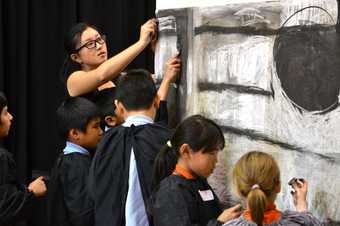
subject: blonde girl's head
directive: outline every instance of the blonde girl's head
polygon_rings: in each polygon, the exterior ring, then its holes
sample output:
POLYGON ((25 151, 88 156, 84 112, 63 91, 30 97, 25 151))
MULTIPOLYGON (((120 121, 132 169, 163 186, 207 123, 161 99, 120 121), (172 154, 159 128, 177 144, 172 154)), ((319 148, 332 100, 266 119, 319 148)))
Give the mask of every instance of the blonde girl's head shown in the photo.
POLYGON ((251 151, 244 155, 238 160, 233 169, 233 180, 239 195, 246 200, 248 208, 250 211, 252 220, 260 226, 262 226, 262 222, 264 217, 264 213, 267 205, 274 202, 276 197, 276 194, 280 192, 280 172, 277 164, 273 157, 267 153, 256 151, 251 151))

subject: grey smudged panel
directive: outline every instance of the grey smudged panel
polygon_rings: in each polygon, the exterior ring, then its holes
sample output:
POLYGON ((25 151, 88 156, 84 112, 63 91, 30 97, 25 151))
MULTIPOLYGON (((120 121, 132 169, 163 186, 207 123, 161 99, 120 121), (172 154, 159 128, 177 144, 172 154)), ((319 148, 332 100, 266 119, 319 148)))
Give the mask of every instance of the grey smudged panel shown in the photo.
MULTIPOLYGON (((167 59, 180 49, 183 68, 178 88, 172 88, 170 101, 172 120, 177 122, 187 116, 199 113, 216 120, 222 127, 228 143, 226 148, 219 156, 218 166, 209 180, 219 196, 226 205, 236 201, 229 175, 232 165, 243 154, 251 150, 261 150, 271 153, 279 163, 282 176, 282 191, 276 200, 280 209, 294 209, 287 181, 293 177, 302 177, 307 179, 309 183, 308 200, 311 212, 323 219, 329 218, 335 222, 340 221, 340 210, 338 206, 340 199, 340 179, 337 174, 340 170, 340 111, 338 100, 340 86, 338 69, 340 56, 337 52, 340 46, 337 33, 338 3, 334 0, 277 0, 258 3, 243 3, 214 7, 176 9, 159 11, 157 16, 174 18, 177 24, 169 23, 177 29, 160 29, 159 47, 156 51, 155 64, 164 65, 167 59), (319 42, 304 42, 305 55, 299 53, 298 45, 292 44, 306 34, 314 34, 310 36, 319 42), (287 30, 294 30, 295 35, 286 39, 287 30), (318 35, 322 35, 320 39, 316 39, 318 35), (296 80, 297 75, 303 77, 296 80), (303 64, 303 60, 310 61, 303 64), (315 84, 320 86, 314 89, 315 84)), ((163 69, 160 65, 156 71, 161 79, 163 69)))

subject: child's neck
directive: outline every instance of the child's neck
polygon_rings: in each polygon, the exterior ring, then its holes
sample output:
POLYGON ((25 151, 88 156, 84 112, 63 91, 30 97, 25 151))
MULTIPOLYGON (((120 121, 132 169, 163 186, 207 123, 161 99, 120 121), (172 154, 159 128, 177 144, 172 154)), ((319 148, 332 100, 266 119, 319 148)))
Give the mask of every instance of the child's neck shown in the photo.
POLYGON ((191 175, 195 175, 190 168, 186 162, 181 159, 179 159, 177 163, 178 166, 183 170, 191 174, 191 175))
POLYGON ((126 112, 125 121, 128 117, 132 116, 141 115, 149 117, 149 118, 154 119, 155 115, 155 110, 151 109, 148 109, 144 110, 138 110, 132 111, 134 110, 126 112))
POLYGON ((66 141, 77 145, 85 149, 89 149, 85 147, 84 147, 82 142, 80 142, 74 139, 69 139, 66 141))
POLYGON ((0 130, 0 140, 2 140, 8 136, 8 133, 2 132, 2 130, 0 130))

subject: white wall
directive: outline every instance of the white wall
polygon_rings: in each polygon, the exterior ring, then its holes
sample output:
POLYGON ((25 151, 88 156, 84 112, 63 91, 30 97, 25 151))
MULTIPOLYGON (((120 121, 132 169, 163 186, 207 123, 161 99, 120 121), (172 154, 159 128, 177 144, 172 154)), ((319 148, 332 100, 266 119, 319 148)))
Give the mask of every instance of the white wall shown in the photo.
POLYGON ((224 5, 234 3, 238 3, 243 2, 241 3, 254 2, 265 2, 269 0, 241 0, 243 1, 237 0, 156 0, 156 10, 162 9, 177 8, 193 7, 202 6, 209 6, 224 5))

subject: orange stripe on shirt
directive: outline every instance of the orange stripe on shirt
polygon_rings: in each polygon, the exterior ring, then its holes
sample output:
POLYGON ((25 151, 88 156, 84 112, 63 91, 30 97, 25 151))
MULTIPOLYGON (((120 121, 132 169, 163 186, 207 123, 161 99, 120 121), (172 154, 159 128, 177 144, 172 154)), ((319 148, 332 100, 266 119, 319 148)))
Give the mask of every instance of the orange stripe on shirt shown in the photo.
POLYGON ((188 171, 182 167, 178 164, 177 164, 175 168, 175 169, 172 174, 174 175, 178 175, 190 180, 191 180, 196 178, 188 171))

